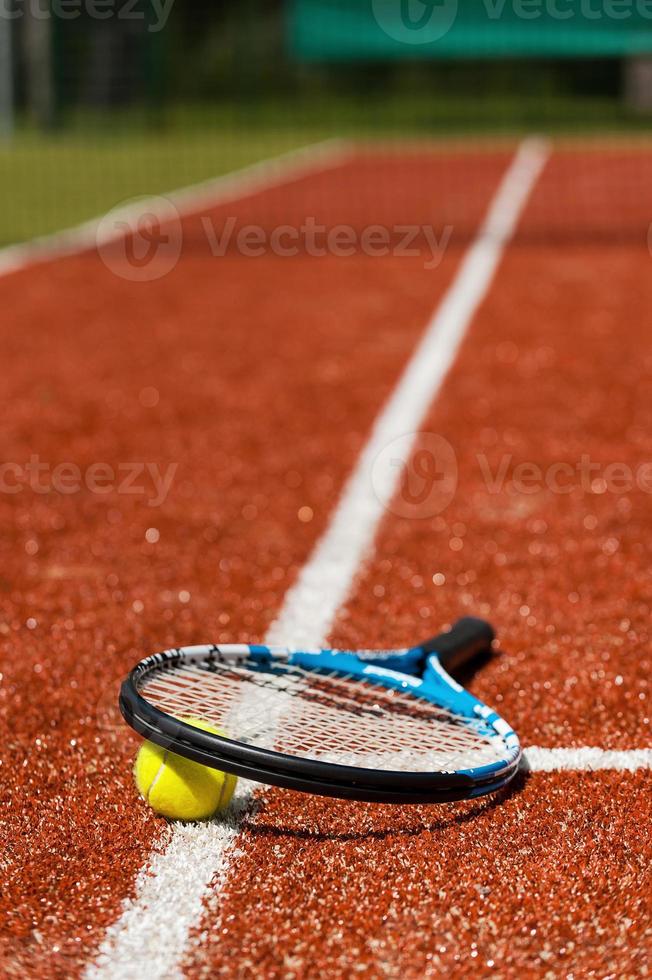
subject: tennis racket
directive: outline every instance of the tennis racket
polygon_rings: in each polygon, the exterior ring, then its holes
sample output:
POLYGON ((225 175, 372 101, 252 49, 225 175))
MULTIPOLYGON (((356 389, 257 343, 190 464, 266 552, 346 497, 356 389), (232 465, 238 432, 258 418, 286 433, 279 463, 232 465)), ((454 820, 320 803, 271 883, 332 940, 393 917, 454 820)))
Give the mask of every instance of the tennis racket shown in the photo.
POLYGON ((490 648, 495 633, 485 621, 467 616, 448 631, 411 650, 349 652, 328 650, 310 652, 258 645, 209 645, 174 649, 149 657, 137 665, 122 685, 119 705, 126 722, 145 738, 199 763, 260 782, 332 797, 392 803, 448 802, 480 796, 502 788, 516 773, 521 753, 518 738, 506 722, 452 679, 447 672, 490 648), (195 726, 197 719, 225 733, 213 734, 195 726))

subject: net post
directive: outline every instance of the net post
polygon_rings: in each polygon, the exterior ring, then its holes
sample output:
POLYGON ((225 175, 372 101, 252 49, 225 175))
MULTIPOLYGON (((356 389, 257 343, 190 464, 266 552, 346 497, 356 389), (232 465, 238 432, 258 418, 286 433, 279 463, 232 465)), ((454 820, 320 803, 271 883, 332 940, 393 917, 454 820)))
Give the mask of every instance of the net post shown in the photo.
POLYGON ((652 113, 652 54, 641 56, 631 57, 625 60, 625 101, 628 108, 639 113, 652 113))
POLYGON ((0 0, 0 140, 9 140, 13 135, 15 123, 14 116, 13 54, 13 23, 9 13, 9 8, 7 0, 0 0))
POLYGON ((32 117, 41 130, 46 131, 54 128, 56 117, 56 96, 54 72, 55 49, 54 44, 56 25, 53 11, 48 0, 35 0, 26 7, 23 28, 25 60, 27 104, 32 117))

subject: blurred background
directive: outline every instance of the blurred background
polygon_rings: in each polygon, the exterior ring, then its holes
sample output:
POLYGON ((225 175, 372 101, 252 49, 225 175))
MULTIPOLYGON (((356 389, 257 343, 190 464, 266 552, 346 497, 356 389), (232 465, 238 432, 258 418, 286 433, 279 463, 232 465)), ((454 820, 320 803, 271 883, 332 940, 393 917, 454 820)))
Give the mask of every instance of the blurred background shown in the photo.
MULTIPOLYGON (((572 166, 554 182, 549 201, 541 202, 541 230, 549 208, 555 230, 599 237, 638 233, 649 216, 642 202, 652 186, 650 154, 641 152, 652 123, 652 4, 638 0, 251 0, 0 0, 0 244, 8 245, 75 225, 135 196, 165 193, 319 141, 340 138, 400 147, 427 142, 460 147, 480 160, 490 149, 523 133, 547 134, 569 152, 595 153, 589 175, 572 166), (606 206, 614 184, 613 166, 622 166, 617 203, 606 206)), ((450 166, 437 170, 437 194, 455 201, 463 221, 463 185, 472 172, 450 166)), ((401 179, 385 166, 381 180, 368 182, 368 219, 387 197, 400 202, 401 179)), ((433 192, 424 175, 423 194, 433 192)))

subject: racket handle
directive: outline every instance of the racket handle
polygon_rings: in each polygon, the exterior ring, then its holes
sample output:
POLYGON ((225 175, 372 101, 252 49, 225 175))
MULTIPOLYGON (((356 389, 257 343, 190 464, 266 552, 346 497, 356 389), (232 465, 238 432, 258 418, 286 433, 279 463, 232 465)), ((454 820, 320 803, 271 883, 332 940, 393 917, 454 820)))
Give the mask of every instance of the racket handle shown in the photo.
POLYGON ((438 635, 422 644, 423 651, 427 654, 436 653, 442 666, 448 671, 453 670, 469 661, 481 653, 489 652, 495 637, 495 632, 492 626, 485 620, 475 617, 463 617, 454 624, 450 631, 438 635))

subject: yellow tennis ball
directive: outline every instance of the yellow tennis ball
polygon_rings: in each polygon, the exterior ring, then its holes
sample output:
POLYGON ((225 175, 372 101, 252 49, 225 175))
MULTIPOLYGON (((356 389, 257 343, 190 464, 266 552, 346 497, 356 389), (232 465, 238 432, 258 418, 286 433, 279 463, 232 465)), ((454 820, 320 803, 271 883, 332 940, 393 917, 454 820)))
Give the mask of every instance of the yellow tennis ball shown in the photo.
MULTIPOLYGON (((238 777, 202 765, 163 748, 147 740, 141 747, 135 760, 134 771, 136 785, 141 795, 156 812, 172 819, 191 821, 206 819, 227 807, 233 795, 238 777)), ((225 734, 199 719, 185 718, 182 720, 202 730, 216 734, 225 734)))

